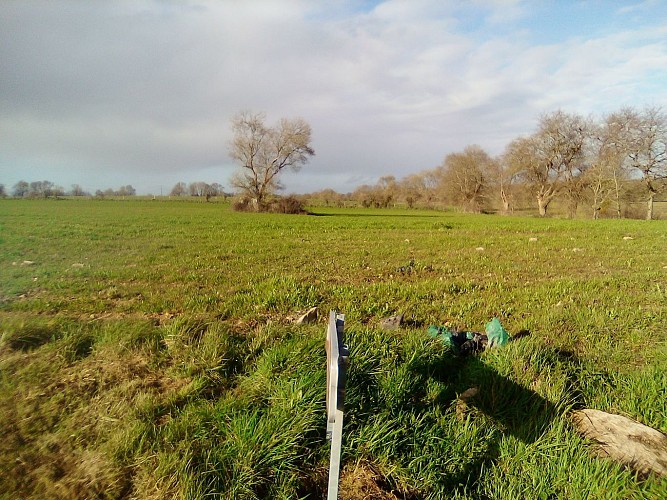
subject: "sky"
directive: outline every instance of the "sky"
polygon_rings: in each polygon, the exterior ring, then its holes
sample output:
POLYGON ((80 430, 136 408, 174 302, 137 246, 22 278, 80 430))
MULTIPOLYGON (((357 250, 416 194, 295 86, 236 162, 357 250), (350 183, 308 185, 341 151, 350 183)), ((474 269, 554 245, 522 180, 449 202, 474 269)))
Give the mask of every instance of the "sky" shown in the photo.
POLYGON ((330 188, 345 193, 388 174, 399 178, 440 165, 446 155, 476 143, 492 155, 498 155, 513 138, 533 133, 541 115, 558 110, 599 118, 624 106, 667 106, 667 0, 388 0, 384 1, 316 0, 127 1, 3 0, 0 4, 0 182, 9 190, 18 181, 50 180, 68 190, 75 183, 90 191, 130 184, 141 194, 167 194, 176 182, 217 182, 228 188, 230 177, 237 167, 228 156, 232 117, 243 110, 266 113, 267 125, 274 125, 282 118, 302 117, 311 125, 314 156, 298 173, 288 172, 281 178, 289 194, 330 188))

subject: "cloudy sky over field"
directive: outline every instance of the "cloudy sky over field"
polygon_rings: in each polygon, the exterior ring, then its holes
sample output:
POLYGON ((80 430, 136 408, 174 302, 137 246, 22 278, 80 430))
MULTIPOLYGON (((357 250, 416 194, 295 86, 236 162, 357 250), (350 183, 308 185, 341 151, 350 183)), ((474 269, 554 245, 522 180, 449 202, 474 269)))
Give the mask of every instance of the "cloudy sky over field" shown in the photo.
POLYGON ((234 167, 227 154, 232 116, 243 109, 265 112, 270 125, 282 117, 303 117, 312 125, 315 156, 301 172, 284 177, 288 192, 303 192, 329 187, 344 192, 388 174, 399 177, 439 165, 445 155, 475 143, 497 155, 512 138, 532 132, 541 113, 559 109, 598 116, 626 105, 667 107, 667 1, 556 0, 256 1, 63 1, 4 0, 0 5, 0 182, 10 189, 18 180, 50 180, 68 189, 76 182, 88 190, 131 184, 141 193, 166 194, 177 181, 218 182, 226 186, 234 167))

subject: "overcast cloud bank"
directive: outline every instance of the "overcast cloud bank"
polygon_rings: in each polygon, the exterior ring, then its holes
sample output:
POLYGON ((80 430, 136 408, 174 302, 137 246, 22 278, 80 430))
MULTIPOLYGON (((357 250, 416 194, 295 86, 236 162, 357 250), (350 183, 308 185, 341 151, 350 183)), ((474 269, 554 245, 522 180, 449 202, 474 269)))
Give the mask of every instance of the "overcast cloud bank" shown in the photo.
POLYGON ((5 1, 0 9, 0 182, 9 187, 19 180, 51 180, 65 187, 77 182, 89 190, 131 184, 140 192, 165 193, 178 181, 218 182, 226 186, 234 167, 227 155, 231 117, 242 109, 265 111, 271 125, 281 117, 303 116, 312 126, 316 155, 300 173, 284 177, 287 191, 303 192, 329 187, 344 192, 385 175, 402 176, 438 165, 447 154, 474 143, 497 155, 512 138, 532 132, 540 114, 558 109, 599 116, 624 106, 667 105, 667 11, 663 2, 549 1, 490 0, 458 1, 315 2, 303 1, 192 2, 160 1, 90 2, 5 1))

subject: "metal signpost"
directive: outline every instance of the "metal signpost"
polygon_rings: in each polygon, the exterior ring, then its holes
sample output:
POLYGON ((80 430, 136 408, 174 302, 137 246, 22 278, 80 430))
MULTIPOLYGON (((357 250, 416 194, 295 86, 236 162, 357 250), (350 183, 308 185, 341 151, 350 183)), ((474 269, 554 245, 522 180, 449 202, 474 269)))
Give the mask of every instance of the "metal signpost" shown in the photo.
POLYGON ((331 310, 326 338, 327 368, 327 390, 326 394, 327 416, 327 437, 331 442, 328 494, 327 499, 334 500, 338 499, 338 486, 340 469, 344 405, 346 376, 346 367, 348 362, 349 352, 348 347, 344 343, 344 315, 331 310))

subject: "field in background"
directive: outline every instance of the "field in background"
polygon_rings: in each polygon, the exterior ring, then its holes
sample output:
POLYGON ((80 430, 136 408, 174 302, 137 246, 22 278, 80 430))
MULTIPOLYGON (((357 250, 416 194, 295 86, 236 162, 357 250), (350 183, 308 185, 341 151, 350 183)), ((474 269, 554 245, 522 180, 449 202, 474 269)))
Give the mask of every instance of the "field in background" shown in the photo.
POLYGON ((330 308, 345 314, 350 357, 341 488, 344 498, 667 498, 666 480, 639 478, 611 462, 594 457, 589 446, 571 430, 566 411, 583 406, 624 414, 667 433, 667 222, 622 220, 581 221, 455 214, 432 211, 341 209, 317 209, 317 217, 232 213, 225 204, 152 201, 45 200, 0 200, 0 493, 6 497, 198 498, 211 494, 241 498, 321 498, 325 491, 328 456, 324 402, 325 318, 330 308), (475 359, 460 360, 425 332, 431 324, 478 330, 495 315, 511 333, 528 330, 529 336, 475 359), (405 313, 406 327, 398 332, 380 331, 378 320, 395 313, 405 313), (311 306, 320 307, 320 323, 298 326, 292 321, 311 306), (464 406, 456 396, 472 386, 481 390, 475 400, 464 406))

